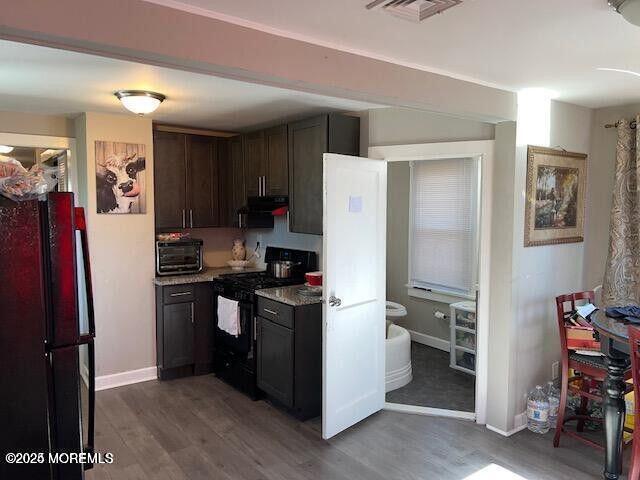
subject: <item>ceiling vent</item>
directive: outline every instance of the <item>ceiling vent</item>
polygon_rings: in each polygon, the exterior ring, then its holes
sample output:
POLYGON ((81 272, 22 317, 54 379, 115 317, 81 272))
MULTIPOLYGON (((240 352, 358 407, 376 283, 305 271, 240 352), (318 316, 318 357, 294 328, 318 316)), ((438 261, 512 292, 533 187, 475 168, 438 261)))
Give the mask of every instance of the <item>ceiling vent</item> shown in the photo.
POLYGON ((366 5, 367 9, 379 8, 399 17, 416 22, 422 21, 434 15, 441 13, 450 8, 462 3, 462 0, 374 0, 366 5))

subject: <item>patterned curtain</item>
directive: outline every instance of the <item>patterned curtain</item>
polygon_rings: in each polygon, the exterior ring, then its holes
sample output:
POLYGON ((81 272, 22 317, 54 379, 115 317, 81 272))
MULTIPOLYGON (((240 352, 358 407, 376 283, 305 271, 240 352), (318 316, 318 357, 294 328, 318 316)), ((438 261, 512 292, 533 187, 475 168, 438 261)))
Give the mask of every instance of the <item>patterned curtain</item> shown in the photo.
MULTIPOLYGON (((605 306, 638 304, 640 299, 640 193, 638 189, 640 182, 640 168, 639 145, 640 135, 636 135, 636 129, 631 129, 631 122, 626 120, 620 120, 617 130, 618 136, 616 158, 616 165, 610 227, 609 249, 603 285, 603 301, 605 306)), ((636 121, 640 121, 639 115, 636 121)))

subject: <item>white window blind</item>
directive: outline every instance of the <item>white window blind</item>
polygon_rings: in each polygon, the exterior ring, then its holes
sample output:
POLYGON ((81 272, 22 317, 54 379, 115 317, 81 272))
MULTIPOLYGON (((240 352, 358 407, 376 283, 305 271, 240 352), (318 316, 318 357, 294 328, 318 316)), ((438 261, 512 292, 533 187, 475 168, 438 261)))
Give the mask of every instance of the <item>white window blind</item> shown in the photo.
POLYGON ((477 160, 472 158, 456 158, 448 159, 430 160, 411 162, 411 243, 409 263, 410 285, 420 287, 466 294, 473 294, 476 285, 477 257, 478 177, 477 160))

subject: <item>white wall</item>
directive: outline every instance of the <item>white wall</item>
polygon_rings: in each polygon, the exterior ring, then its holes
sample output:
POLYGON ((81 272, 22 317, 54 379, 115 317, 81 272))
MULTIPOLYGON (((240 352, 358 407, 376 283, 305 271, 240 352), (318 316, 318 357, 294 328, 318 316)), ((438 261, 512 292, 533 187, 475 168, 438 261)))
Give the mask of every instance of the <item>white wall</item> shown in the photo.
POLYGON ((153 282, 155 272, 154 263, 154 214, 152 125, 150 119, 129 115, 110 115, 94 113, 84 113, 76 119, 78 151, 78 163, 83 165, 83 178, 79 181, 81 189, 79 198, 86 209, 93 283, 96 324, 96 377, 155 366, 155 304, 153 282), (113 215, 96 213, 95 140, 102 140, 146 144, 146 196, 147 210, 145 214, 113 215))
MULTIPOLYGON (((506 176, 494 192, 494 206, 512 204, 512 212, 508 209, 501 213, 494 209, 494 242, 504 242, 501 258, 511 257, 511 289, 506 276, 509 272, 503 271, 502 286, 507 292, 502 292, 494 284, 492 302, 499 302, 492 308, 493 322, 503 330, 492 332, 499 335, 506 352, 493 352, 490 361, 490 374, 498 383, 489 387, 507 389, 507 405, 502 404, 504 397, 498 391, 490 394, 489 407, 488 424, 507 432, 519 426, 526 406, 526 393, 536 385, 551 380, 551 364, 559 359, 559 344, 554 297, 560 294, 584 289, 583 276, 584 243, 577 243, 524 248, 524 223, 526 180, 526 145, 516 147, 513 171, 506 170, 506 176), (509 190, 509 177, 512 173, 514 191, 509 190), (498 238, 502 233, 507 239, 498 238)), ((559 102, 551 102, 549 146, 589 154, 591 126, 593 113, 590 109, 559 102)), ((499 154, 497 168, 511 168, 503 162, 508 160, 508 152, 503 152, 501 165, 499 154)), ((492 277, 500 273, 502 267, 492 273, 492 277)))

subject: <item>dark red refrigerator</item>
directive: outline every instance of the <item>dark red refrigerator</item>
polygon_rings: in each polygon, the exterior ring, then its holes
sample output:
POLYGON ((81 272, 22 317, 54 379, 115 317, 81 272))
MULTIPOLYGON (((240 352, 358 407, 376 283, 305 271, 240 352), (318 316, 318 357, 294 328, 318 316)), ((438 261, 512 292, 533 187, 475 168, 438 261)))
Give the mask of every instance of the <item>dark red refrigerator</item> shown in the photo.
POLYGON ((46 201, 13 202, 0 196, 0 479, 75 480, 84 478, 84 470, 90 468, 93 451, 95 400, 95 371, 93 303, 84 210, 74 207, 73 193, 48 193, 46 201), (30 463, 8 463, 6 453, 32 454, 19 458, 30 463))

